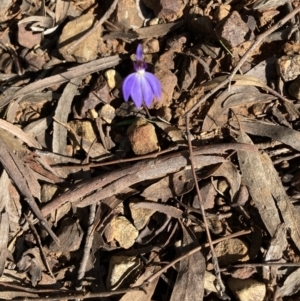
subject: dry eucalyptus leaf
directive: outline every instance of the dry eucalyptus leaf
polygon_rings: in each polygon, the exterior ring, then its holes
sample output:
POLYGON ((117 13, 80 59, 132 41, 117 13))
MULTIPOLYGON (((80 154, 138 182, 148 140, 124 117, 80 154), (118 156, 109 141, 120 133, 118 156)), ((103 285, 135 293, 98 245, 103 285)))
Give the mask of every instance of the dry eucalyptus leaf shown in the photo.
POLYGON ((1 232, 0 240, 0 277, 1 277, 4 271, 6 260, 6 259, 8 255, 8 251, 7 246, 8 248, 9 232, 9 226, 10 222, 9 220, 9 216, 7 212, 4 212, 0 213, 0 234, 1 232))
POLYGON ((139 202, 134 205, 134 208, 143 208, 157 211, 165 214, 168 216, 170 216, 176 218, 181 218, 183 217, 183 213, 182 210, 178 209, 175 207, 163 204, 152 202, 139 202))
MULTIPOLYGON (((131 300, 138 301, 153 301, 152 296, 157 285, 157 283, 159 279, 159 277, 156 278, 156 279, 151 282, 145 287, 143 291, 131 291, 126 293, 120 300, 121 301, 133 301, 131 300)), ((145 280, 146 280, 156 272, 160 269, 160 267, 155 265, 153 266, 147 267, 145 271, 138 279, 134 284, 133 286, 137 286, 142 285, 145 280)))
POLYGON ((270 244, 265 255, 264 260, 267 261, 273 261, 282 259, 283 253, 286 249, 288 245, 286 234, 286 228, 284 224, 280 224, 278 228, 275 233, 275 235, 271 240, 270 244))
POLYGON ((36 247, 26 251, 23 255, 21 259, 17 264, 17 267, 19 271, 25 271, 29 273, 31 277, 31 282, 33 286, 36 286, 39 281, 41 280, 42 274, 42 270, 44 269, 44 265, 42 260, 41 257, 39 249, 36 247))
MULTIPOLYGON (((270 124, 272 123, 256 120, 252 120, 243 118, 243 117, 239 118, 240 124, 245 132, 249 134, 261 136, 268 137, 281 142, 299 151, 300 151, 300 134, 298 131, 278 125, 270 124)), ((235 126, 238 126, 238 124, 235 120, 230 123, 235 126)))
POLYGON ((194 186, 194 182, 192 172, 191 170, 183 170, 173 174, 172 180, 173 184, 173 189, 176 195, 179 196, 180 196, 187 193, 192 190, 194 186))
POLYGON ((230 186, 230 192, 231 200, 233 200, 240 188, 241 182, 241 176, 236 167, 233 163, 229 162, 225 162, 220 165, 220 166, 213 174, 213 176, 219 177, 223 177, 226 179, 230 186))
POLYGON ((58 0, 56 1, 55 14, 55 20, 56 24, 60 24, 67 16, 68 11, 70 4, 70 2, 68 1, 58 0))
MULTIPOLYGON (((182 259, 179 263, 178 274, 176 280, 170 300, 172 301, 193 300, 203 300, 204 292, 204 278, 205 270, 206 266, 204 257, 200 251, 182 259)), ((183 237, 182 246, 180 251, 185 252, 199 245, 193 233, 189 231, 189 229, 182 226, 183 233, 183 237)))
POLYGON ((60 245, 53 241, 51 243, 49 246, 49 250, 53 252, 72 252, 77 250, 80 248, 81 242, 83 238, 84 233, 79 223, 79 221, 77 221, 71 218, 65 218, 62 222, 57 232, 57 236, 59 237, 60 241, 60 245))
MULTIPOLYGON (((265 169, 262 163, 261 156, 256 152, 252 152, 238 151, 238 158, 244 182, 248 188, 251 196, 259 212, 260 216, 271 236, 273 236, 279 224, 281 223, 278 211, 271 193, 269 188, 273 187, 269 185, 265 171, 265 169)), ((251 139, 242 131, 237 140, 239 142, 252 144, 251 139)))
POLYGON ((300 268, 298 268, 298 269, 290 274, 285 280, 283 286, 279 289, 279 293, 282 297, 286 296, 290 296, 298 292, 300 288, 300 268))
POLYGON ((8 12, 10 8, 13 4, 14 3, 10 0, 2 0, 0 3, 0 23, 4 22, 11 18, 11 17, 8 12))
POLYGON ((174 196, 174 194, 171 189, 170 186, 171 185, 169 177, 164 177, 164 178, 157 182, 149 186, 142 192, 141 197, 142 195, 145 199, 155 201, 159 199, 163 202, 165 202, 170 198, 174 196))
POLYGON ((260 156, 262 161, 262 162, 265 173, 267 177, 267 181, 268 187, 272 187, 271 192, 273 196, 280 211, 280 213, 284 221, 286 226, 289 230, 292 239, 299 250, 300 250, 300 215, 299 211, 295 208, 286 192, 285 188, 284 188, 276 170, 273 165, 272 161, 266 153, 264 153, 260 156))
MULTIPOLYGON (((71 105, 74 98, 78 90, 78 87, 82 79, 79 77, 71 80, 66 86, 59 100, 58 101, 54 117, 59 121, 63 123, 67 123, 69 114, 71 111, 71 105)), ((67 131, 67 129, 58 123, 53 123, 53 129, 52 152, 59 154, 66 155, 67 131)))

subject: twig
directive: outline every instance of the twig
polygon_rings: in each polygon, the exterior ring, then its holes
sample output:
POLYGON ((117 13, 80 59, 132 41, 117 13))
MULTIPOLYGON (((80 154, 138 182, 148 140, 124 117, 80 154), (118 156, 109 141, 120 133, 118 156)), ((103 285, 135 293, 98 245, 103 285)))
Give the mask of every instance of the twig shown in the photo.
POLYGON ((95 23, 92 29, 82 36, 77 40, 70 45, 68 51, 66 52, 70 53, 73 53, 74 49, 85 39, 92 34, 108 19, 115 9, 117 5, 119 0, 114 0, 111 6, 110 7, 102 17, 100 20, 95 23))
MULTIPOLYGON (((195 253, 199 251, 204 248, 209 247, 210 243, 206 243, 193 249, 182 255, 171 262, 158 271, 146 280, 144 284, 147 284, 152 282, 153 281, 168 269, 174 265, 178 262, 195 253)), ((252 232, 249 230, 245 230, 229 235, 225 237, 220 238, 216 240, 212 241, 212 244, 216 244, 225 240, 230 239, 244 235, 250 234, 252 232)))
POLYGON ((191 169, 199 202, 206 233, 211 252, 212 256, 212 261, 214 268, 218 285, 218 291, 220 295, 221 296, 222 296, 226 289, 221 278, 221 274, 219 266, 218 261, 213 245, 211 238, 210 231, 209 229, 204 206, 201 195, 195 170, 195 166, 194 162, 193 151, 191 140, 191 135, 189 129, 189 115, 187 115, 186 118, 186 124, 188 140, 189 151, 190 155, 189 160, 190 158, 191 169))
MULTIPOLYGON (((81 300, 88 299, 97 298, 101 298, 119 295, 121 294, 125 294, 129 292, 136 291, 140 291, 143 289, 139 287, 131 287, 133 288, 126 289, 122 289, 113 291, 94 293, 81 293, 72 295, 68 292, 64 292, 60 291, 59 293, 55 293, 55 297, 49 297, 49 293, 47 294, 48 296, 43 298, 37 297, 38 298, 33 298, 27 297, 14 299, 14 301, 58 301, 56 300, 63 301, 68 301, 75 298, 80 298, 81 300)), ((39 290, 37 290, 37 295, 39 292, 39 290)))
POLYGON ((46 267, 48 271, 52 278, 56 280, 55 276, 53 274, 51 269, 49 265, 46 257, 44 253, 42 245, 39 234, 37 232, 34 226, 30 220, 25 213, 24 216, 27 222, 35 237, 37 241, 37 243, 39 247, 44 264, 46 267))
POLYGON ((189 116, 198 108, 211 96, 225 86, 231 82, 234 76, 240 68, 248 58, 249 56, 258 45, 269 35, 282 26, 288 21, 292 18, 298 13, 300 12, 300 5, 288 14, 278 22, 263 33, 258 36, 255 41, 241 59, 237 65, 228 77, 227 79, 222 82, 213 89, 202 98, 200 99, 198 103, 194 105, 191 109, 186 112, 185 116, 189 116))
POLYGON ((235 268, 253 267, 262 267, 271 266, 288 267, 300 267, 300 263, 299 262, 293 263, 274 262, 264 262, 262 263, 252 263, 238 264, 230 265, 230 267, 235 268))
POLYGON ((82 289, 82 280, 85 274, 85 272, 93 241, 94 237, 92 234, 94 227, 95 216, 96 210, 96 204, 92 204, 89 208, 90 209, 89 220, 89 226, 87 231, 85 244, 84 248, 83 255, 80 265, 77 277, 78 284, 76 286, 77 291, 82 289))

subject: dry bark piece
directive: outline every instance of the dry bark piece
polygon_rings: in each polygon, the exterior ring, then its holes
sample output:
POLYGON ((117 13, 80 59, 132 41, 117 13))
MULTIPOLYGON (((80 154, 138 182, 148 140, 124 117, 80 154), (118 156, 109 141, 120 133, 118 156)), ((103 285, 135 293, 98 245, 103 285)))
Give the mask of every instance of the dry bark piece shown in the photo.
POLYGON ((107 288, 110 290, 114 290, 121 286, 121 287, 125 287, 129 285, 134 282, 134 281, 141 272, 142 264, 139 258, 135 257, 123 256, 112 256, 110 261, 108 274, 107 281, 107 288))
POLYGON ((58 42, 58 49, 62 56, 68 61, 72 62, 76 61, 79 63, 83 63, 91 61, 97 58, 98 50, 98 45, 101 35, 102 30, 99 26, 97 30, 87 37, 77 46, 71 54, 69 52, 71 41, 79 39, 82 36, 93 26, 96 20, 92 14, 83 14, 83 15, 67 23, 63 30, 58 42))
POLYGON ((246 23, 243 21, 241 17, 237 11, 233 11, 230 16, 217 25, 216 30, 220 39, 227 45, 231 48, 235 47, 246 41, 249 37, 250 33, 250 30, 246 23))
POLYGON ((300 73, 300 54, 296 55, 288 56, 283 56, 278 59, 277 59, 276 63, 277 67, 277 71, 282 78, 285 82, 293 80, 297 78, 300 73))
POLYGON ((248 251, 248 247, 246 243, 245 243, 241 240, 237 238, 233 238, 228 240, 218 243, 215 248, 216 256, 218 257, 219 265, 222 266, 227 266, 227 265, 242 261, 242 262, 245 261, 249 260, 248 251))
POLYGON ((138 232, 136 228, 131 224, 129 220, 122 216, 114 218, 111 222, 110 227, 112 238, 116 240, 120 245, 123 248, 127 249, 131 247, 135 242, 135 240, 138 236, 138 232))
POLYGON ((59 237, 61 244, 59 247, 55 242, 51 242, 49 246, 49 250, 53 252, 72 252, 78 250, 80 247, 81 242, 83 238, 84 233, 78 221, 77 221, 72 218, 65 218, 62 222, 57 232, 57 236, 59 237))
POLYGON ((265 300, 266 292, 266 288, 265 284, 257 281, 253 279, 242 279, 230 278, 227 283, 230 289, 235 295, 238 299, 240 301, 261 301, 265 300))
POLYGON ((155 151, 159 150, 159 146, 155 130, 155 128, 152 124, 147 122, 144 118, 139 118, 128 128, 127 132, 129 140, 130 141, 133 152, 137 155, 142 155, 154 152, 155 151))

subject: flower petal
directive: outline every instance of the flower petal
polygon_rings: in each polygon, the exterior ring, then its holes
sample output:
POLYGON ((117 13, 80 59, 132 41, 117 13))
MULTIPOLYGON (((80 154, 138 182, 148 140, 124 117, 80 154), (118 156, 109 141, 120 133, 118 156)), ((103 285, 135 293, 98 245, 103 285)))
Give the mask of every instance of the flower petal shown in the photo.
POLYGON ((145 72, 141 78, 141 87, 143 98, 144 104, 148 107, 150 107, 153 101, 154 97, 152 89, 146 77, 146 73, 148 72, 145 72))
POLYGON ((162 93, 162 89, 161 84, 157 77, 151 73, 147 72, 145 72, 144 76, 151 87, 152 91, 152 94, 159 100, 161 99, 162 93))
POLYGON ((136 57, 138 61, 142 61, 143 59, 143 48, 141 44, 138 44, 136 51, 136 57))
POLYGON ((137 108, 139 108, 142 106, 143 100, 143 95, 142 90, 141 79, 144 77, 136 73, 134 73, 135 77, 135 79, 133 82, 131 89, 131 97, 137 108))
POLYGON ((136 79, 136 75, 137 74, 133 73, 129 75, 125 78, 125 79, 123 83, 122 88, 124 99, 126 101, 128 101, 131 94, 133 84, 136 79))

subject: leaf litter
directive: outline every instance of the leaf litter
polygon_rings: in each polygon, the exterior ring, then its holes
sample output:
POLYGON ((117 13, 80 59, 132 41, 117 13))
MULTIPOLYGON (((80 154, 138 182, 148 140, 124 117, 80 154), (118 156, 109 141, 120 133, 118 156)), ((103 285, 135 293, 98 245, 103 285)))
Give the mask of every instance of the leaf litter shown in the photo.
POLYGON ((122 300, 291 300, 299 297, 300 234, 299 223, 299 117, 300 85, 299 3, 295 1, 245 1, 242 6, 235 2, 144 0, 138 1, 114 0, 98 5, 97 1, 4 1, 0 2, 0 156, 1 168, 0 231, 0 299, 5 300, 109 299, 122 300))

